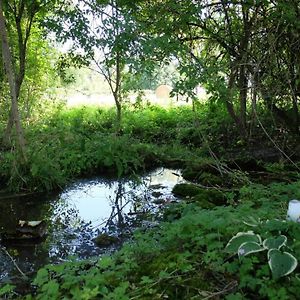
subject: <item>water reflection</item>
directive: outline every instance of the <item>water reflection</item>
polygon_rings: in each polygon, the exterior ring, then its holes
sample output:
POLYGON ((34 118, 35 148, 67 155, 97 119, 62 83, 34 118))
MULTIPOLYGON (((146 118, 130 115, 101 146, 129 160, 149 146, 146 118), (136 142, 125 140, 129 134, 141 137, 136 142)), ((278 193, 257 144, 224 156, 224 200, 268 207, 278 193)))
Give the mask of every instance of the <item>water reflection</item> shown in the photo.
MULTIPOLYGON (((139 182, 122 179, 117 181, 103 178, 98 178, 82 180, 75 183, 58 195, 43 196, 36 198, 5 199, 0 201, 0 232, 13 231, 19 220, 46 220, 48 224, 48 236, 44 242, 37 244, 27 242, 7 244, 6 248, 23 272, 27 274, 36 270, 47 263, 55 263, 66 260, 71 255, 75 255, 80 258, 84 258, 102 253, 108 250, 96 247, 92 240, 96 235, 102 232, 120 236, 125 236, 146 219, 153 218, 153 215, 159 211, 159 207, 154 200, 161 199, 160 204, 172 198, 171 189, 181 178, 176 170, 164 169, 159 169, 142 177, 139 182)), ((19 275, 12 262, 4 251, 0 250, 0 284, 14 276, 19 275)))

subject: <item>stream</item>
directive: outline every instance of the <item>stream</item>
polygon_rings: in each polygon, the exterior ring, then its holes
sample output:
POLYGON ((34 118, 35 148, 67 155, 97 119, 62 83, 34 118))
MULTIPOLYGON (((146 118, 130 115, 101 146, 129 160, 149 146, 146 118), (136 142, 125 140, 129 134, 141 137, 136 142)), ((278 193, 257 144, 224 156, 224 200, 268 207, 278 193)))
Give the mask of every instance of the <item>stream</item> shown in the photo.
POLYGON ((101 177, 79 180, 75 182, 58 194, 46 195, 35 197, 28 197, 12 198, 0 200, 0 233, 13 231, 20 220, 32 221, 45 220, 47 224, 47 236, 44 241, 37 243, 18 241, 1 246, 0 255, 0 284, 14 282, 20 275, 11 259, 14 259, 17 265, 25 274, 32 276, 42 266, 49 263, 53 264, 69 260, 71 256, 82 259, 115 251, 125 240, 129 239, 135 228, 142 227, 148 227, 155 226, 160 215, 161 209, 164 205, 176 200, 172 195, 171 190, 176 183, 182 182, 180 171, 171 169, 159 168, 140 177, 138 181, 123 179, 118 180, 101 177), (92 240, 101 233, 105 233, 117 237, 119 242, 107 247, 98 247, 92 240))

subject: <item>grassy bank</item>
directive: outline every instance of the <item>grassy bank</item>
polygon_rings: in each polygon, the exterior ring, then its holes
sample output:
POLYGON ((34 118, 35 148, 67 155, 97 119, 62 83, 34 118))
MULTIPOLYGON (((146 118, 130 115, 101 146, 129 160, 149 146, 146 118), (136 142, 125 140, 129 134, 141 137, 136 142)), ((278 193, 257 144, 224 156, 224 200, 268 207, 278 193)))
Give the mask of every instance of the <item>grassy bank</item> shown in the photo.
MULTIPOLYGON (((121 133, 116 136, 114 127, 115 111, 98 108, 84 108, 61 109, 44 118, 33 121, 26 127, 27 149, 28 162, 23 164, 15 150, 1 151, 2 160, 0 168, 0 180, 2 187, 14 192, 26 192, 50 190, 62 187, 71 180, 83 176, 98 174, 131 175, 158 165, 170 165, 182 168, 200 158, 209 157, 232 160, 237 158, 241 161, 248 157, 255 158, 259 160, 269 159, 278 161, 280 157, 286 159, 267 137, 259 126, 252 124, 253 128, 247 142, 240 138, 237 130, 225 112, 221 109, 201 105, 194 113, 189 106, 170 109, 165 109, 157 107, 148 107, 134 110, 128 109, 124 111, 121 133)), ((286 136, 269 127, 269 135, 285 150, 292 153, 297 153, 293 146, 289 146, 290 141, 296 143, 292 137, 288 140, 286 136)), ((270 125, 266 116, 265 123, 270 125)))
POLYGON ((139 171, 156 166, 170 160, 179 160, 187 156, 188 148, 179 142, 179 136, 175 129, 181 126, 191 127, 193 120, 189 109, 180 110, 181 119, 178 118, 179 111, 171 111, 155 108, 137 112, 133 115, 131 111, 125 111, 122 132, 119 136, 115 134, 114 122, 115 118, 114 110, 107 110, 95 108, 80 108, 76 109, 62 110, 44 119, 39 119, 26 128, 28 162, 22 164, 16 152, 7 151, 2 153, 2 162, 0 172, 2 187, 6 185, 10 191, 33 191, 50 190, 61 187, 74 178, 96 174, 132 175, 139 171))

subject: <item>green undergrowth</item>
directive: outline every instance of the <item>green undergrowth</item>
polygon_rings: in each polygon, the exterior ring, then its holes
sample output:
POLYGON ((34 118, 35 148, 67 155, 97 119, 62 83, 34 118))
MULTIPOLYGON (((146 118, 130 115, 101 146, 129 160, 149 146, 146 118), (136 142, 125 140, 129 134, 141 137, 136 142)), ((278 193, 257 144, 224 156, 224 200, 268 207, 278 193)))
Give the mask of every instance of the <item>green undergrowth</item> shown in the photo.
POLYGON ((268 186, 256 185, 245 186, 239 190, 239 200, 234 205, 203 209, 192 203, 171 204, 165 211, 164 220, 159 226, 147 230, 141 229, 135 233, 134 238, 123 246, 121 250, 112 255, 83 261, 74 260, 63 264, 46 266, 39 271, 33 284, 35 289, 32 295, 28 295, 25 299, 113 299, 117 300, 134 299, 276 299, 286 300, 298 299, 300 289, 299 268, 287 276, 279 279, 272 277, 265 254, 256 253, 240 259, 235 255, 226 252, 225 248, 229 240, 239 232, 253 231, 264 239, 284 234, 287 238, 287 251, 300 260, 300 237, 299 224, 285 221, 287 204, 290 199, 300 198, 300 181, 292 184, 272 184, 268 186))
MULTIPOLYGON (((240 140, 237 129, 226 113, 223 108, 205 104, 199 104, 194 112, 190 106, 167 108, 151 106, 136 109, 124 108, 121 127, 117 135, 115 124, 115 110, 95 107, 61 108, 45 116, 32 120, 25 129, 27 144, 27 163, 23 162, 15 150, 1 151, 0 180, 1 187, 13 192, 29 192, 51 190, 65 186, 69 181, 82 176, 105 174, 111 174, 115 176, 127 176, 136 174, 160 165, 179 168, 190 166, 197 160, 214 155, 231 158, 237 155, 242 155, 239 159, 243 161, 245 156, 242 152, 248 147, 240 140)), ((261 130, 253 125, 252 135, 257 138, 255 145, 263 148, 258 150, 264 155, 264 146, 260 141, 266 139, 261 130)), ((203 173, 201 179, 204 184, 214 181, 211 175, 207 179, 203 173)), ((275 148, 267 146, 267 151, 275 148)))
POLYGON ((2 153, 2 162, 0 168, 0 178, 3 186, 8 186, 9 191, 35 191, 52 190, 61 187, 76 177, 102 174, 118 176, 132 175, 160 165, 172 165, 177 166, 188 157, 191 159, 196 157, 199 150, 191 152, 191 147, 181 141, 182 137, 181 131, 185 128, 192 128, 194 120, 193 113, 189 107, 178 109, 166 109, 154 107, 143 110, 125 110, 120 134, 115 135, 115 112, 111 109, 103 109, 92 107, 80 107, 82 108, 64 109, 44 119, 37 120, 26 128, 27 148, 27 163, 22 162, 15 151, 7 151, 2 153))

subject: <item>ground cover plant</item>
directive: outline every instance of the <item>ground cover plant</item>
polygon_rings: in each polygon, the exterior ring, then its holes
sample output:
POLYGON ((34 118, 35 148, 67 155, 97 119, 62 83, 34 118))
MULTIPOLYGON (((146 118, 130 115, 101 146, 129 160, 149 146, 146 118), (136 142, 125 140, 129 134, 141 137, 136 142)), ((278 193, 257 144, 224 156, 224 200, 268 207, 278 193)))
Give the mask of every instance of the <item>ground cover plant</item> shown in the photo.
MULTIPOLYGON (((152 106, 136 109, 129 108, 124 111, 121 130, 116 134, 114 126, 114 111, 95 107, 86 107, 58 110, 47 118, 38 120, 25 130, 30 145, 27 149, 28 163, 21 163, 16 155, 8 152, 4 153, 4 162, 1 166, 2 181, 14 192, 31 192, 58 189, 78 177, 96 174, 110 174, 114 176, 135 175, 151 167, 165 165, 183 169, 183 175, 195 183, 194 187, 189 184, 175 186, 173 193, 183 198, 181 204, 173 204, 165 209, 160 225, 148 231, 141 230, 119 251, 110 257, 93 258, 87 261, 72 260, 62 265, 46 266, 40 270, 31 286, 31 292, 26 299, 61 299, 65 297, 75 299, 200 299, 221 297, 231 299, 250 299, 257 295, 262 298, 275 299, 296 299, 298 291, 298 272, 295 268, 285 276, 274 275, 269 267, 269 256, 261 251, 242 257, 235 255, 238 251, 228 251, 226 246, 234 236, 242 232, 252 231, 264 240, 284 235, 287 239, 277 256, 286 253, 299 260, 298 224, 285 222, 287 204, 290 199, 299 198, 299 187, 297 161, 293 167, 282 159, 275 163, 249 159, 247 154, 234 154, 246 145, 235 135, 229 119, 223 118, 224 111, 215 109, 214 117, 208 105, 200 105, 196 112, 188 106, 168 109, 152 106), (276 179, 281 183, 265 184, 254 184, 271 173, 272 177, 265 182, 271 182, 276 179), (232 138, 230 143, 223 142, 232 138), (234 166, 235 160, 240 166, 234 166)), ((14 286, 3 285, 0 292, 3 297, 14 297, 14 286)), ((259 147, 269 147, 270 141, 264 141, 259 147)), ((262 242, 257 241, 257 247, 263 248, 262 242)))
MULTIPOLYGON (((165 212, 165 218, 157 227, 147 231, 137 231, 132 241, 125 244, 122 249, 111 256, 105 256, 85 261, 71 261, 63 264, 46 266, 38 272, 34 285, 36 289, 32 295, 28 295, 26 299, 161 299, 213 299, 219 297, 225 299, 252 299, 256 297, 263 299, 297 299, 299 291, 299 280, 297 268, 293 273, 279 279, 269 270, 267 257, 261 252, 249 255, 240 259, 226 250, 226 246, 232 237, 239 232, 253 229, 264 238, 268 238, 282 234, 286 235, 288 251, 298 258, 300 253, 298 224, 285 221, 286 215, 287 201, 292 197, 299 197, 299 182, 291 184, 272 184, 268 186, 255 185, 251 186, 246 186, 240 189, 239 205, 216 207, 212 209, 203 209, 195 203, 183 203, 169 206, 165 212)), ((5 295, 5 287, 0 291, 5 295)))

